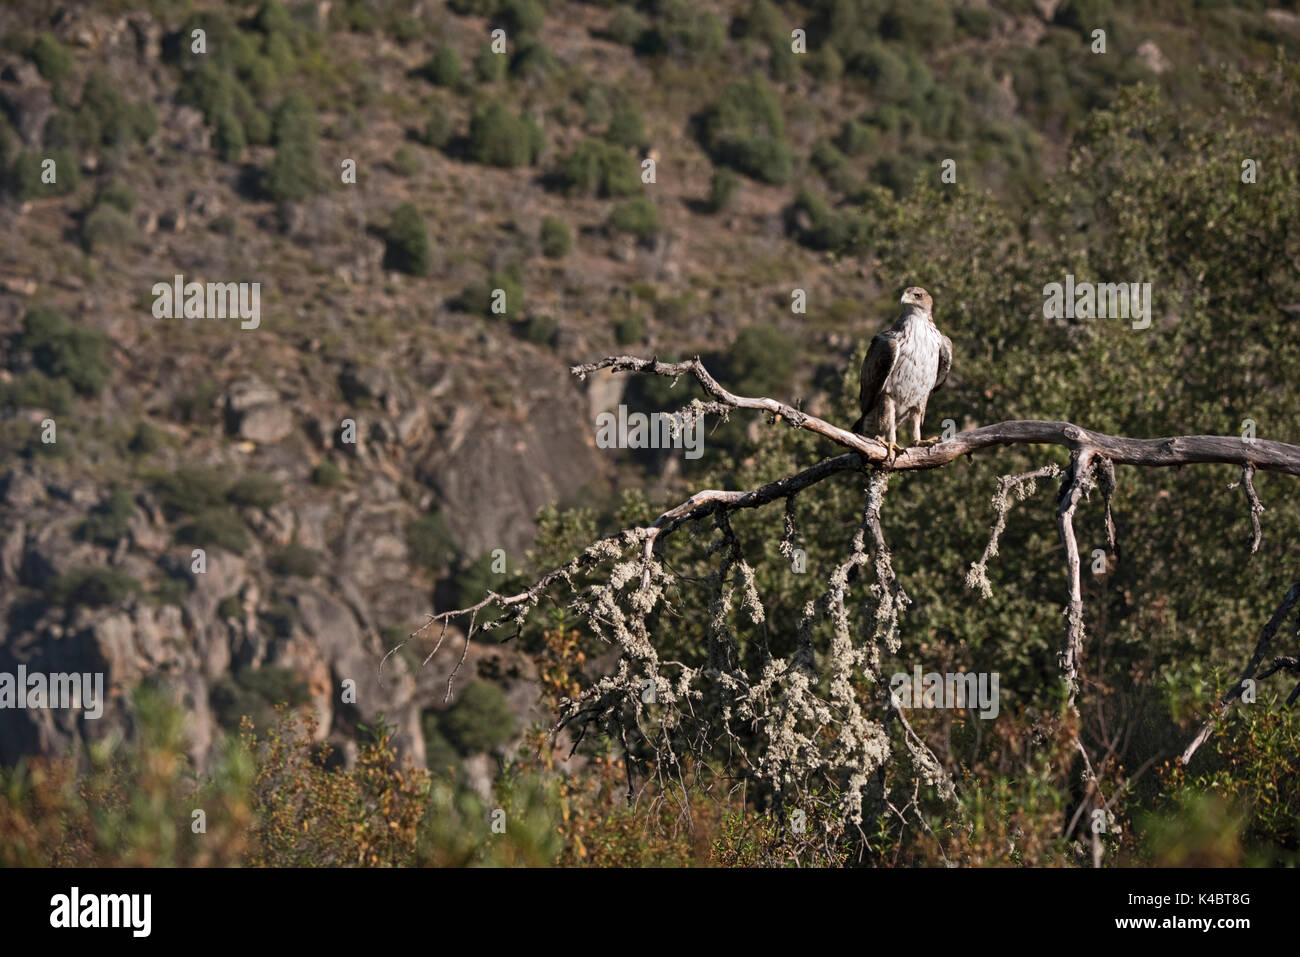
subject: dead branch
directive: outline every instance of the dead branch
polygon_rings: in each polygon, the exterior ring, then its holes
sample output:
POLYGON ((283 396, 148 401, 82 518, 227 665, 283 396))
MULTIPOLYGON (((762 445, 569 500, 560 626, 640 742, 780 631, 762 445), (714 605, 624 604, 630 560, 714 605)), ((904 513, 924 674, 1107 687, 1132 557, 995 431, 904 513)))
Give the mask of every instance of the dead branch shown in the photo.
MULTIPOLYGON (((1253 527, 1252 552, 1260 543, 1259 502, 1251 480, 1257 468, 1300 476, 1300 447, 1270 440, 1201 435, 1143 439, 1107 435, 1064 422, 1017 419, 969 430, 929 446, 906 449, 889 465, 885 446, 772 398, 738 396, 720 386, 697 358, 675 363, 617 355, 570 369, 581 378, 600 370, 694 378, 708 399, 694 400, 680 413, 685 419, 751 409, 819 435, 847 451, 753 490, 700 490, 647 525, 607 535, 513 596, 491 593, 472 607, 432 613, 407 641, 439 622, 438 650, 452 621, 467 619, 466 644, 474 633, 514 625, 517 634, 544 593, 562 582, 572 594, 570 604, 595 635, 621 649, 617 671, 596 680, 577 700, 565 701, 555 730, 575 724, 579 741, 590 726, 603 726, 630 750, 629 735, 648 746, 658 774, 681 779, 680 748, 698 749, 714 743, 710 728, 720 724, 731 760, 772 785, 779 802, 783 789, 816 801, 800 781, 838 779, 838 809, 847 823, 861 825, 863 795, 891 757, 887 723, 897 718, 915 769, 947 799, 955 798, 952 780, 886 694, 878 703, 881 721, 867 716, 852 690, 855 671, 880 684, 880 649, 899 650, 899 616, 911 602, 894 572, 880 517, 890 471, 936 469, 981 449, 1002 445, 1054 445, 1070 450, 1070 465, 1063 471, 1055 464, 1000 479, 994 501, 996 517, 982 557, 972 565, 967 584, 988 595, 987 562, 996 555, 1013 492, 1022 500, 1033 492, 1037 479, 1062 475, 1056 519, 1066 556, 1066 628, 1058 658, 1076 716, 1084 638, 1080 556, 1073 523, 1078 504, 1095 487, 1105 496, 1107 544, 1119 552, 1111 505, 1116 486, 1114 464, 1169 468, 1203 462, 1241 466, 1253 527), (863 513, 845 560, 834 567, 821 597, 805 605, 792 658, 774 660, 764 641, 762 668, 748 675, 738 658, 730 616, 739 607, 760 628, 767 621, 753 575, 730 521, 731 513, 783 500, 786 504, 780 553, 791 558, 797 533, 794 496, 837 474, 866 473, 863 513), (702 668, 658 659, 648 617, 667 603, 664 589, 676 580, 655 555, 674 530, 710 517, 718 537, 708 548, 720 561, 711 577, 707 651, 702 668), (847 605, 852 570, 872 561, 876 567, 868 610, 875 623, 852 640, 847 605), (813 628, 819 621, 830 621, 832 638, 824 651, 830 694, 818 693, 813 628), (755 731, 760 753, 750 755, 733 725, 755 731), (606 578, 577 576, 604 566, 606 578), (490 608, 511 613, 483 621, 490 608), (674 680, 661 673, 666 666, 678 669, 674 680)), ((1298 581, 1266 629, 1234 696, 1270 653, 1272 636, 1300 595, 1298 581)), ((1090 783, 1088 803, 1105 807, 1088 752, 1076 737, 1090 783)), ((1276 657, 1272 671, 1293 669, 1293 659, 1276 657)), ((1210 723, 1183 757, 1187 760, 1209 733, 1210 723)))
MULTIPOLYGON (((1237 682, 1224 694, 1209 718, 1181 756, 1181 760, 1184 765, 1188 764, 1195 753, 1211 735, 1218 722, 1231 706, 1241 699, 1250 681, 1267 677, 1286 667, 1277 663, 1287 659, 1274 658, 1274 667, 1261 674, 1257 673, 1264 660, 1272 655, 1273 643, 1278 629, 1300 599, 1300 578, 1291 585, 1267 623, 1263 627, 1253 653, 1237 682)), ((1300 685, 1288 698, 1288 705, 1292 704, 1300 693, 1300 685)))

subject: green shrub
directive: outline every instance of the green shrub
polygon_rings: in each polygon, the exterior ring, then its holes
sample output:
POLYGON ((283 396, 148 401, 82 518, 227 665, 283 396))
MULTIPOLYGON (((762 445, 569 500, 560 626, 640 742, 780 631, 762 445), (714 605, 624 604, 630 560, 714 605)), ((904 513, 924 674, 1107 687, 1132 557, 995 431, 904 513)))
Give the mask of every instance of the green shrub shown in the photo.
POLYGON ((556 217, 549 216, 543 218, 540 228, 539 241, 542 252, 547 258, 556 259, 562 258, 570 252, 572 244, 571 232, 563 220, 556 217))
POLYGON ((440 513, 435 513, 418 517, 408 522, 405 529, 410 563, 414 566, 435 572, 444 570, 456 553, 455 545, 440 513))
POLYGON ((558 62, 548 48, 538 40, 534 39, 525 43, 519 47, 510 62, 510 74, 518 79, 536 81, 557 70, 558 62))
POLYGON ((291 543, 268 556, 268 566, 276 575, 309 578, 315 576, 318 566, 318 556, 316 552, 297 543, 291 543))
POLYGON ((571 193, 595 194, 604 197, 623 197, 636 195, 642 190, 635 160, 625 149, 600 139, 587 139, 578 145, 561 165, 560 177, 567 191, 571 193))
POLYGON ((47 586, 46 597, 50 604, 62 607, 69 611, 80 606, 96 608, 112 605, 140 592, 141 586, 137 579, 117 569, 105 567, 75 569, 57 577, 47 586))
POLYGON ((419 165, 417 157, 409 147, 403 145, 394 152, 392 163, 394 170, 400 174, 407 177, 415 175, 419 170, 419 165))
POLYGON ((500 687, 487 681, 475 680, 465 686, 459 699, 451 708, 440 716, 439 726, 446 739, 464 756, 492 751, 506 743, 514 735, 516 723, 500 687))
POLYGON ((726 88, 719 100, 705 115, 702 132, 702 144, 716 163, 728 165, 752 177, 772 184, 782 184, 789 180, 793 171, 793 159, 785 140, 784 123, 779 102, 771 87, 760 78, 746 78, 733 83, 726 88))
POLYGON ((157 129, 157 117, 152 105, 146 102, 130 103, 119 93, 119 86, 106 72, 95 70, 87 77, 77 111, 78 122, 82 132, 82 140, 86 145, 119 146, 135 141, 146 142, 157 129))
POLYGON ((794 361, 797 351, 792 340, 775 325, 755 323, 743 328, 733 343, 727 358, 728 381, 734 382, 736 391, 745 395, 768 395, 781 390, 791 382, 794 371, 794 361))
POLYGON ((267 474, 258 472, 249 472, 240 477, 228 490, 225 497, 235 507, 268 508, 280 502, 283 498, 283 488, 279 482, 267 474))
POLYGON ((715 168, 711 181, 709 200, 709 208, 716 213, 724 211, 730 204, 739 185, 739 177, 728 167, 723 166, 715 168))
POLYGON ((75 392, 70 383, 63 379, 52 378, 37 370, 30 370, 6 384, 0 385, 0 405, 47 410, 57 415, 65 414, 71 410, 75 392))
POLYGON ((271 163, 264 172, 263 187, 265 193, 272 201, 301 200, 318 189, 321 183, 317 167, 317 127, 315 111, 305 97, 298 94, 290 94, 281 105, 274 124, 274 137, 276 153, 271 163))
POLYGON ((132 212, 136 203, 136 196, 132 190, 124 184, 117 181, 111 181, 101 189, 96 198, 96 205, 107 205, 127 214, 132 212))
POLYGON ((243 602, 238 594, 231 594, 222 598, 218 604, 216 611, 217 617, 222 620, 235 619, 241 617, 243 608, 243 602))
POLYGON ((425 126, 419 133, 419 141, 425 145, 439 149, 446 149, 454 136, 454 126, 452 118, 441 104, 435 105, 425 126))
POLYGON ((70 323, 57 309, 38 307, 25 314, 19 345, 32 351, 36 366, 52 378, 65 378, 78 393, 89 396, 97 395, 107 381, 111 370, 106 354, 107 338, 102 332, 70 323))
POLYGON ((536 0, 502 0, 497 11, 496 22, 507 30, 508 35, 518 41, 535 36, 542 26, 545 14, 543 6, 536 0))
POLYGON ((404 203, 394 210, 386 233, 385 268, 394 269, 409 275, 424 276, 429 273, 432 263, 432 252, 428 235, 423 218, 416 207, 410 203, 404 203))
POLYGON ((69 75, 73 64, 73 57, 66 47, 51 33, 43 32, 36 37, 29 54, 41 75, 52 83, 59 83, 69 75))
POLYGON ((219 725, 229 730, 237 729, 243 716, 248 716, 256 727, 268 727, 275 721, 274 706, 280 704, 298 707, 310 701, 309 688, 297 674, 287 667, 271 665, 253 669, 245 669, 223 677, 214 685, 210 694, 210 701, 219 725))
POLYGON ((201 547, 219 547, 237 554, 242 554, 250 544, 247 529, 239 515, 231 507, 217 507, 202 512, 177 531, 178 539, 181 543, 201 547))
POLYGON ((638 149, 645 147, 649 142, 642 115, 638 111, 629 109, 617 112, 612 118, 604 137, 606 141, 625 148, 638 149))
POLYGON ((183 466, 171 474, 154 480, 154 488, 162 506, 171 517, 196 515, 205 510, 219 506, 224 502, 227 483, 226 471, 221 468, 194 466, 183 466))
POLYGON ((437 48, 429 61, 422 70, 423 75, 431 82, 438 86, 445 87, 455 87, 460 81, 463 68, 459 55, 454 48, 444 44, 437 48))
POLYGON ((529 341, 540 346, 550 347, 555 344, 558 333, 558 324, 553 317, 546 315, 540 315, 529 318, 524 330, 524 337, 529 341))
POLYGON ((129 519, 134 510, 134 503, 129 493, 125 489, 115 488, 109 497, 94 508, 81 525, 81 536, 94 544, 113 547, 127 534, 129 519))
POLYGON ((490 47, 485 46, 475 57, 472 64, 474 74, 479 82, 488 84, 499 82, 504 79, 509 64, 507 55, 493 52, 490 47))
POLYGON ((494 319, 503 316, 521 314, 525 303, 525 295, 522 283, 522 272, 516 264, 505 270, 491 273, 484 281, 472 284, 449 304, 452 308, 494 319), (504 297, 504 312, 494 312, 492 308, 499 289, 504 297))
POLYGON ((666 0, 661 4, 659 17, 655 26, 641 37, 638 52, 653 55, 664 55, 676 62, 696 63, 715 59, 720 55, 724 39, 724 28, 716 15, 687 0, 666 0))
POLYGON ((148 422, 143 421, 138 423, 127 445, 129 451, 137 455, 147 455, 159 449, 163 441, 162 433, 148 422))
POLYGON ((219 157, 223 162, 232 163, 240 160, 247 145, 247 139, 243 125, 232 110, 224 110, 217 116, 214 126, 213 144, 219 157))
POLYGON ((620 346, 628 346, 641 343, 645 338, 646 330, 644 318, 638 314, 634 314, 615 321, 614 328, 616 340, 620 346))
POLYGON ((657 208, 651 200, 645 197, 639 197, 620 204, 613 209, 607 221, 607 227, 613 232, 630 234, 641 240, 647 240, 657 235, 660 229, 657 208))
POLYGON ((615 42, 627 46, 636 46, 640 44, 647 27, 647 20, 631 6, 620 6, 610 19, 607 30, 607 36, 615 42))
POLYGON ((495 101, 475 110, 471 118, 469 136, 469 152, 473 159, 482 164, 500 167, 516 167, 534 164, 541 152, 543 141, 541 130, 529 115, 514 116, 499 102, 495 101))
POLYGON ((325 460, 314 466, 311 475, 312 484, 325 488, 331 488, 336 487, 342 483, 344 479, 343 472, 332 462, 325 460))
POLYGON ((59 148, 47 152, 33 151, 24 151, 16 157, 9 172, 9 190, 20 199, 34 199, 65 195, 74 191, 81 181, 80 169, 75 156, 70 150, 59 148), (43 162, 48 159, 53 161, 54 182, 43 182, 43 162))
POLYGON ((119 209, 110 205, 98 205, 86 216, 81 225, 81 237, 83 245, 88 252, 92 252, 125 247, 134 239, 135 231, 134 225, 129 217, 119 209))

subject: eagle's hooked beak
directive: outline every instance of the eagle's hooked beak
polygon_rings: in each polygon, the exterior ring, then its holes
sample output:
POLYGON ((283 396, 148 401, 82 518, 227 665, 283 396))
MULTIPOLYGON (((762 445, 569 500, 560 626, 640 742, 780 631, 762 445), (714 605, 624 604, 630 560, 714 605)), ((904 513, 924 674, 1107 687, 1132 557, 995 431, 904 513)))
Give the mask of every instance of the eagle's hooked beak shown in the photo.
POLYGON ((910 296, 906 292, 901 296, 900 301, 903 304, 907 304, 911 302, 910 296))

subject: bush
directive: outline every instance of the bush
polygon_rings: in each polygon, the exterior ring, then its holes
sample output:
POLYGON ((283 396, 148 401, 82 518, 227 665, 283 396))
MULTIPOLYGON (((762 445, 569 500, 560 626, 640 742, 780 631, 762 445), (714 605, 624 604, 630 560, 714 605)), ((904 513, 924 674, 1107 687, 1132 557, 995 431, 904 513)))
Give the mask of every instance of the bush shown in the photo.
POLYGON ((518 42, 535 36, 542 26, 545 12, 538 0, 504 0, 498 9, 496 22, 507 30, 508 34, 518 42))
POLYGON ((541 130, 529 115, 512 116, 500 102, 494 102, 475 110, 471 118, 469 136, 469 153, 475 161, 487 165, 509 168, 534 164, 541 152, 543 141, 541 130))
POLYGON ((605 140, 623 148, 636 149, 644 148, 649 142, 646 132, 642 115, 634 110, 621 110, 612 117, 604 137, 605 140))
POLYGON ((69 611, 81 606, 96 608, 113 605, 141 591, 140 581, 122 571, 106 567, 75 569, 57 577, 47 587, 46 597, 50 604, 59 606, 69 611))
POLYGON ((65 195, 74 191, 81 181, 80 169, 75 156, 69 149, 58 148, 47 152, 33 151, 24 151, 16 157, 9 172, 9 187, 12 193, 20 199, 34 199, 65 195), (48 159, 53 161, 54 182, 43 182, 43 162, 48 159))
POLYGON ((104 72, 96 70, 87 77, 77 112, 78 122, 82 132, 82 140, 86 145, 112 147, 126 144, 133 141, 146 142, 157 129, 157 117, 152 105, 145 103, 128 103, 118 90, 118 84, 104 72))
POLYGON ((124 247, 133 240, 135 232, 134 225, 129 217, 116 207, 109 205, 98 205, 86 216, 81 225, 81 240, 87 252, 92 252, 124 247))
POLYGON ((315 113, 309 102, 299 94, 291 94, 282 102, 274 124, 275 157, 264 172, 263 189, 268 198, 278 201, 302 199, 319 189, 320 180, 317 168, 317 129, 315 113))
POLYGON ((552 316, 540 315, 529 319, 525 327, 524 335, 527 340, 537 345, 548 347, 553 346, 557 338, 558 332, 558 324, 552 316))
POLYGON ((423 218, 412 203, 404 203, 393 212, 386 234, 385 268, 392 269, 414 276, 424 276, 429 273, 432 263, 432 253, 428 235, 423 218))
POLYGON ((543 217, 540 228, 539 241, 542 252, 547 258, 556 259, 562 258, 570 252, 572 244, 572 239, 570 231, 564 221, 556 217, 543 217))
POLYGON ((101 189, 96 198, 96 205, 107 205, 127 214, 131 213, 135 207, 136 197, 133 191, 125 185, 116 181, 112 181, 101 189))
POLYGON ((65 379, 80 394, 90 396, 98 394, 106 383, 111 370, 106 355, 107 337, 99 331, 71 324, 58 310, 46 307, 38 307, 25 314, 19 345, 32 351, 36 366, 52 378, 65 379))
POLYGON ((789 384, 794 372, 794 359, 797 352, 793 342, 777 326, 769 324, 751 324, 740 331, 729 352, 727 363, 728 380, 735 383, 736 393, 747 395, 768 395, 779 391, 789 384))
POLYGON ((201 547, 219 547, 240 555, 248 548, 250 541, 246 527, 236 511, 228 507, 216 507, 200 513, 178 531, 178 539, 181 543, 201 547))
POLYGON ((419 162, 413 151, 409 147, 402 145, 395 151, 392 160, 392 168, 401 175, 408 177, 415 175, 419 170, 419 162))
POLYGON ((291 543, 283 548, 271 554, 268 559, 268 566, 276 575, 310 578, 316 574, 318 563, 318 556, 316 552, 297 543, 291 543))
POLYGON ((30 408, 46 410, 57 415, 66 414, 72 407, 74 392, 70 383, 63 379, 54 379, 37 370, 31 370, 16 377, 9 384, 0 385, 0 404, 21 408, 30 408))
POLYGON ((453 87, 460 82, 463 69, 459 55, 454 48, 446 45, 440 45, 435 51, 428 64, 423 68, 422 73, 429 81, 438 86, 445 87, 453 87))
POLYGON ((342 483, 344 479, 343 472, 333 463, 327 460, 319 463, 313 468, 311 475, 312 484, 325 488, 331 488, 336 487, 342 483))
POLYGON ((523 311, 525 297, 521 272, 516 265, 505 270, 492 273, 482 282, 471 285, 449 304, 452 308, 494 319, 506 315, 517 315, 523 311), (492 307, 496 297, 496 289, 504 294, 504 312, 494 312, 492 307))
POLYGON ((41 75, 52 83, 59 83, 69 75, 73 64, 73 57, 66 47, 49 32, 44 32, 38 35, 31 48, 29 55, 41 75))
POLYGON ((641 191, 641 184, 634 158, 624 149, 599 139, 587 139, 577 146, 561 165, 560 176, 568 193, 594 194, 603 197, 623 197, 635 195, 641 191))
POLYGON ((440 513, 435 513, 412 519, 406 526, 406 537, 410 564, 434 572, 439 572, 446 568, 456 552, 455 544, 440 513))
POLYGON ((268 727, 275 721, 274 706, 282 703, 295 708, 310 701, 309 688, 290 668, 271 665, 253 669, 245 669, 223 677, 214 685, 210 694, 210 702, 219 724, 228 730, 238 729, 242 716, 248 716, 256 727, 268 727))
POLYGON ((615 338, 620 346, 628 346, 641 343, 645 338, 646 331, 644 318, 638 314, 634 314, 616 321, 614 325, 615 338))
POLYGON ((243 125, 232 110, 223 110, 217 117, 214 126, 213 144, 218 156, 223 162, 232 163, 239 161, 247 145, 247 139, 243 125))
POLYGON ((729 168, 724 166, 715 169, 712 178, 709 199, 709 206, 714 213, 721 212, 729 206, 739 185, 739 180, 736 174, 729 168))
POLYGON ((475 76, 481 83, 497 83, 504 79, 508 64, 507 55, 495 53, 488 47, 484 47, 475 57, 472 65, 475 76))
POLYGON ((763 79, 749 78, 732 83, 704 118, 702 144, 716 163, 728 165, 754 178, 773 184, 782 184, 789 180, 793 171, 793 159, 784 137, 784 123, 779 102, 771 88, 763 79))
POLYGON ((722 22, 712 13, 687 0, 664 0, 657 25, 642 36, 637 52, 653 55, 665 55, 674 61, 691 63, 714 59, 720 55, 724 39, 722 22))
POLYGON ((109 497, 94 508, 81 526, 82 537, 95 544, 110 547, 115 546, 128 532, 127 522, 134 510, 134 504, 129 493, 123 489, 118 488, 113 490, 109 497))
POLYGON ((608 38, 617 43, 627 46, 637 46, 646 32, 647 20, 631 6, 620 6, 610 19, 607 31, 608 38))
POLYGON ((607 228, 614 232, 631 234, 641 240, 647 240, 657 235, 660 229, 657 208, 653 202, 644 196, 620 204, 612 211, 607 221, 607 228))
POLYGON ((157 479, 153 485, 163 507, 172 518, 181 515, 195 515, 204 510, 218 506, 224 502, 227 481, 224 469, 196 466, 183 466, 171 474, 157 479))
POLYGON ((435 105, 425 126, 419 134, 419 141, 425 145, 439 149, 445 149, 453 139, 454 127, 452 119, 444 107, 439 104, 435 105))
POLYGON ((475 680, 465 686, 458 701, 440 717, 439 726, 448 741, 464 756, 492 751, 509 741, 515 730, 515 718, 506 701, 504 693, 497 685, 483 680, 475 680))
POLYGON ((279 482, 270 476, 259 472, 250 472, 240 477, 229 489, 226 494, 226 500, 237 507, 268 508, 283 500, 283 490, 279 482))

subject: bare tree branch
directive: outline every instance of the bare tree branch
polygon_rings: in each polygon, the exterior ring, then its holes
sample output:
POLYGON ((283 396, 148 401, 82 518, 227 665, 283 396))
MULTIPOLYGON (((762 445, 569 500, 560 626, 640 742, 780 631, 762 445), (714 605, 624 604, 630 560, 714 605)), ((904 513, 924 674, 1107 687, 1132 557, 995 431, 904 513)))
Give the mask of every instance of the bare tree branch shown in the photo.
MULTIPOLYGON (((1275 658, 1275 666, 1263 674, 1256 675, 1262 662, 1272 654, 1273 642, 1278 629, 1300 599, 1300 578, 1291 585, 1269 620, 1263 627, 1253 653, 1237 682, 1225 693, 1209 718, 1181 756, 1181 760, 1184 765, 1188 764, 1195 753, 1211 735, 1219 720, 1233 704, 1240 700, 1250 679, 1268 677, 1280 669, 1275 658)), ((1288 704, 1294 703, 1300 688, 1288 697, 1288 704)))
MULTIPOLYGON (((911 602, 895 573, 880 517, 891 471, 936 469, 981 449, 1001 445, 1054 445, 1070 450, 1070 465, 1063 471, 1055 464, 999 479, 989 542, 968 576, 967 583, 988 596, 987 562, 996 556, 1014 491, 1021 500, 1033 493, 1036 480, 1062 474, 1056 518, 1066 563, 1065 632, 1058 658, 1076 718, 1084 640, 1081 562, 1073 521, 1081 499, 1096 487, 1105 498, 1107 542, 1118 557, 1118 544, 1111 504, 1116 487, 1115 463, 1155 468, 1221 462, 1239 466, 1253 521, 1252 552, 1260 544, 1259 503, 1252 481, 1257 468, 1300 476, 1300 446, 1265 440, 1206 435, 1143 439, 1107 435, 1064 422, 1025 420, 1003 422, 957 434, 932 446, 907 448, 890 463, 885 446, 772 398, 739 396, 721 387, 697 358, 675 363, 617 355, 570 369, 580 378, 599 370, 694 378, 706 394, 681 411, 685 419, 751 409, 828 439, 847 451, 750 490, 704 489, 665 511, 646 527, 628 528, 601 539, 515 595, 491 593, 469 608, 432 613, 407 641, 440 623, 439 648, 452 621, 469 620, 465 637, 513 624, 517 633, 548 588, 563 583, 572 595, 569 604, 596 636, 619 647, 616 672, 598 678, 575 700, 565 700, 555 730, 574 725, 579 742, 590 726, 603 727, 626 747, 630 764, 633 747, 643 747, 660 779, 683 784, 682 757, 700 757, 721 743, 739 772, 770 784, 777 808, 790 796, 832 809, 860 830, 864 795, 881 789, 894 746, 886 725, 897 717, 914 769, 946 799, 955 799, 953 782, 886 691, 873 718, 857 699, 855 673, 882 685, 881 650, 899 651, 899 616, 911 602), (735 614, 746 613, 752 625, 766 629, 766 614, 740 540, 731 526, 731 513, 786 501, 780 552, 787 560, 794 556, 797 529, 794 499, 801 492, 840 473, 866 473, 863 513, 844 560, 833 566, 821 597, 806 603, 791 658, 774 659, 764 637, 748 674, 733 633, 735 614), (651 614, 673 611, 665 592, 677 579, 660 561, 655 548, 679 528, 708 518, 716 534, 707 554, 718 557, 710 584, 707 645, 698 666, 660 659, 651 635, 651 614), (876 566, 866 610, 873 624, 852 636, 847 604, 854 570, 871 562, 876 566), (814 649, 814 627, 830 623, 830 645, 814 649), (832 782, 834 800, 820 789, 832 782), (493 619, 488 610, 509 612, 493 619)), ((1273 634, 1300 596, 1298 581, 1266 629, 1234 696, 1270 655, 1273 634)), ((1072 831, 1087 805, 1107 807, 1087 749, 1075 734, 1089 788, 1072 822, 1072 831)), ((1276 657, 1271 671, 1300 669, 1293 658, 1276 657)), ((1187 761, 1212 728, 1212 721, 1183 756, 1187 761)), ((1094 862, 1102 847, 1094 840, 1094 862)))

